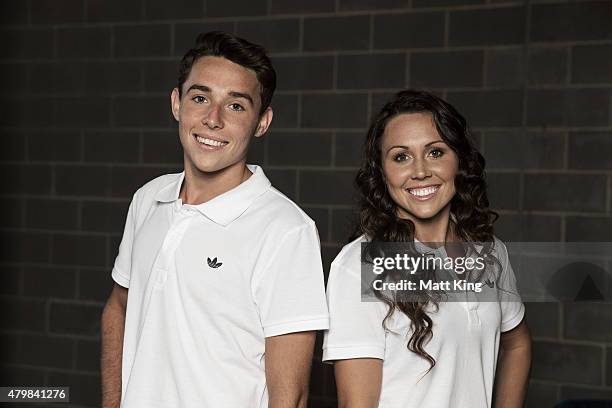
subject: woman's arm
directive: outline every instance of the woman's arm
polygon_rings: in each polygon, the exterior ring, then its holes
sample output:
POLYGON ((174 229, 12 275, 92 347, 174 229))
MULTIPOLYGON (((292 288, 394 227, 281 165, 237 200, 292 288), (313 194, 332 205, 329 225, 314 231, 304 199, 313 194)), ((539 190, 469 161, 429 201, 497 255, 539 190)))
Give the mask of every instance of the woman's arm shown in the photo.
POLYGON ((370 358, 360 358, 356 359, 338 360, 334 362, 335 374, 338 396, 338 408, 377 408, 380 396, 382 376, 382 360, 370 358))
POLYGON ((495 402, 494 406, 497 408, 518 408, 523 407, 525 398, 531 362, 531 337, 525 319, 523 319, 520 324, 513 329, 507 332, 501 333, 500 348, 495 383, 495 402))

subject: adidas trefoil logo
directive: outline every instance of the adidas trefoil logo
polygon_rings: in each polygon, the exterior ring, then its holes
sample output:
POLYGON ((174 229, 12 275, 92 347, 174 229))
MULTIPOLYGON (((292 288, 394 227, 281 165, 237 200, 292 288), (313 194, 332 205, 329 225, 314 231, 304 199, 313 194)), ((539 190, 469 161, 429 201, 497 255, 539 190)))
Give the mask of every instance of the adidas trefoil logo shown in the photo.
POLYGON ((207 258, 207 262, 209 267, 214 268, 218 268, 223 265, 222 264, 221 262, 217 262, 217 257, 216 257, 212 259, 211 258, 207 258))

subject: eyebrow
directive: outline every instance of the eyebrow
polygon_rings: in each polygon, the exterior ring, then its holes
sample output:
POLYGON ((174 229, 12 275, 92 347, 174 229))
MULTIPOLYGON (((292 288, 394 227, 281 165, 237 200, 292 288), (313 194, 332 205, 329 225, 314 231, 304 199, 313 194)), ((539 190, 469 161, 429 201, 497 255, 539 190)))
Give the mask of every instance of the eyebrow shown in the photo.
MULTIPOLYGON (((243 92, 233 91, 231 91, 227 93, 229 96, 237 98, 242 98, 248 101, 251 105, 252 106, 254 106, 254 102, 252 97, 248 94, 243 92)), ((187 93, 188 93, 192 90, 198 90, 202 92, 212 93, 212 89, 205 85, 193 84, 188 88, 187 93)))
MULTIPOLYGON (((408 150, 412 150, 407 146, 401 145, 396 145, 392 146, 387 149, 387 153, 391 151, 392 149, 396 148, 400 148, 408 150)), ((436 140, 426 144, 424 147, 426 148, 434 144, 439 143, 443 143, 447 145, 447 143, 443 140, 436 140)))

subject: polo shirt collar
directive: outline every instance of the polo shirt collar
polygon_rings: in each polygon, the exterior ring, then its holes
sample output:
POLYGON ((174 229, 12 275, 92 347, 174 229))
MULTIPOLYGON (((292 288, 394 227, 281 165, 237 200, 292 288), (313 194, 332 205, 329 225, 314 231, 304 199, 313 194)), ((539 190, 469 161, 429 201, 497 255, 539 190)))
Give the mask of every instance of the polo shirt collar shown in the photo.
MULTIPOLYGON (((254 165, 247 165, 248 169, 253 173, 248 179, 232 189, 202 204, 190 206, 200 212, 200 213, 214 222, 223 226, 227 226, 243 214, 256 199, 270 188, 271 184, 260 166, 254 165)), ((185 176, 184 170, 179 176, 177 180, 163 187, 157 194, 155 199, 160 202, 167 203, 179 201, 180 190, 185 176)))

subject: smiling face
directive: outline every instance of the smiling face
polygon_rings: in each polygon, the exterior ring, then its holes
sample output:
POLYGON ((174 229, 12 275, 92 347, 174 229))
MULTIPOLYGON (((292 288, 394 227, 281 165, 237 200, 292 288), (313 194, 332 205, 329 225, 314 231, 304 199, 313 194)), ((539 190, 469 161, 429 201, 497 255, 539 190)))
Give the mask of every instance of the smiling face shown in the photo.
POLYGON ((398 217, 409 219, 417 224, 450 217, 450 203, 455 194, 454 180, 458 170, 458 159, 456 154, 444 141, 438 133, 430 113, 411 113, 396 115, 387 123, 381 141, 381 161, 388 192, 398 207, 398 217))
POLYGON ((230 170, 243 171, 249 146, 252 136, 259 137, 265 133, 272 119, 272 111, 269 107, 263 114, 259 115, 261 105, 259 84, 255 72, 232 62, 222 57, 207 56, 199 59, 195 62, 183 86, 182 97, 176 88, 172 91, 172 112, 179 125, 179 136, 184 152, 184 163, 186 172, 195 176, 199 173, 211 173, 230 170))

